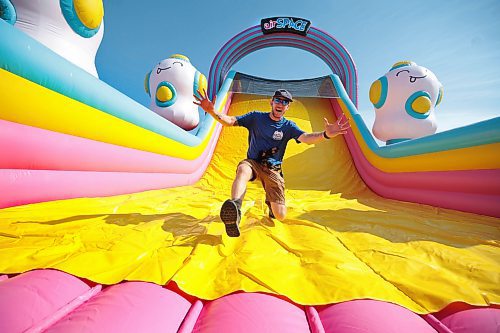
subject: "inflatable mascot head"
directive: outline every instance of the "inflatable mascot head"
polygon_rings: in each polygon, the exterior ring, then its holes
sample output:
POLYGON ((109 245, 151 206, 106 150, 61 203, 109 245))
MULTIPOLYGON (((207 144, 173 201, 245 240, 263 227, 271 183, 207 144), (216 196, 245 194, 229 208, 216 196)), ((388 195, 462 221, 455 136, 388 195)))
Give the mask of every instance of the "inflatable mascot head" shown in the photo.
POLYGON ((369 94, 370 100, 375 108, 376 115, 372 133, 380 140, 389 144, 434 134, 437 128, 434 111, 435 107, 440 103, 443 95, 443 87, 434 74, 428 69, 409 61, 397 62, 383 77, 372 83, 369 94))
POLYGON ((192 65, 187 57, 179 54, 175 54, 163 60, 146 75, 145 82, 145 89, 151 98, 150 109, 178 126, 186 130, 192 130, 199 124, 199 117, 198 106, 193 103, 194 100, 193 95, 199 90, 207 89, 207 82, 206 77, 202 74, 192 65))
POLYGON ((104 11, 102 0, 46 0, 42 2, 30 0, 0 0, 0 4, 5 7, 4 16, 8 13, 8 17, 2 17, 8 22, 68 60, 96 77, 98 76, 95 64, 95 56, 103 37, 104 25, 103 21, 104 11))

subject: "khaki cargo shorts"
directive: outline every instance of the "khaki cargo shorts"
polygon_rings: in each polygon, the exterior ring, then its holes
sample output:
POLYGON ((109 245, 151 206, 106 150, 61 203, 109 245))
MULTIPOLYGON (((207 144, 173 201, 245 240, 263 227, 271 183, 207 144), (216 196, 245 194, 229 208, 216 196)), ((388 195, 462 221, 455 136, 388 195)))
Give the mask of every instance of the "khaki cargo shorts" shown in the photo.
POLYGON ((260 180, 264 189, 266 193, 266 202, 273 202, 279 204, 285 204, 285 182, 279 171, 270 170, 269 168, 252 159, 246 159, 242 161, 237 165, 245 164, 250 166, 253 172, 253 176, 251 181, 258 179, 260 180))

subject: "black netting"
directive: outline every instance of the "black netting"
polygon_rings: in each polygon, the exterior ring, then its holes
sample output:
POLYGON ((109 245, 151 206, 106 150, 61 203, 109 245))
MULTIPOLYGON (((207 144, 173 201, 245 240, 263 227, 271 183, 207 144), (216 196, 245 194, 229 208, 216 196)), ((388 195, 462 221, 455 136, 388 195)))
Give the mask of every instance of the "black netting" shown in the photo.
POLYGON ((295 97, 308 97, 331 98, 335 98, 339 96, 330 77, 326 76, 317 78, 300 80, 274 80, 257 77, 237 72, 232 83, 231 91, 235 93, 255 94, 256 95, 272 96, 274 92, 279 89, 287 89, 295 97))

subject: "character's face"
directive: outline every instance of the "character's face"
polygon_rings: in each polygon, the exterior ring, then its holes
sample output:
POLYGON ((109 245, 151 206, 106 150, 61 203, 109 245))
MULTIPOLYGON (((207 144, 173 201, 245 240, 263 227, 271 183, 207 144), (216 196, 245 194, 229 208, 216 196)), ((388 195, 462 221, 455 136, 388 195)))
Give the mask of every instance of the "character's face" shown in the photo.
POLYGON ((412 139, 435 133, 437 126, 434 113, 434 109, 439 103, 442 97, 442 86, 433 72, 412 62, 402 62, 396 64, 383 76, 374 82, 370 89, 370 101, 374 104, 376 116, 373 131, 374 135, 379 139, 386 142, 396 139, 412 139))
POLYGON ((285 113, 288 109, 291 103, 287 100, 279 98, 272 98, 270 102, 272 109, 272 113, 273 117, 279 119, 284 116, 285 113))
POLYGON ((182 71, 185 65, 181 60, 173 59, 167 59, 162 61, 157 65, 156 69, 156 73, 157 75, 161 75, 163 71, 182 71))
POLYGON ((169 107, 176 103, 177 99, 185 97, 192 99, 193 91, 193 79, 196 75, 196 69, 186 60, 170 57, 159 62, 152 70, 146 78, 146 91, 156 91, 156 106, 163 108, 169 107))
POLYGON ((190 62, 188 58, 182 55, 177 54, 159 62, 145 77, 145 90, 150 95, 151 99, 150 109, 180 127, 186 130, 191 130, 199 124, 199 114, 198 107, 193 102, 193 95, 196 91, 206 89, 206 79, 190 62))
POLYGON ((396 72, 395 77, 400 79, 401 80, 407 80, 412 84, 416 82, 421 79, 425 79, 427 76, 427 69, 420 67, 409 67, 409 69, 405 68, 404 69, 396 70, 396 72))

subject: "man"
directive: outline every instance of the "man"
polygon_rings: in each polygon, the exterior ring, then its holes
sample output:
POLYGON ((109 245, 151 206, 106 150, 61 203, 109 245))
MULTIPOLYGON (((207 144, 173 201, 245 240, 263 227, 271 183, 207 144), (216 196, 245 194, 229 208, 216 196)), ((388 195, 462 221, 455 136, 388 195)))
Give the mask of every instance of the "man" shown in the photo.
POLYGON ((266 204, 270 207, 269 216, 281 221, 285 219, 287 211, 285 204, 285 185, 281 169, 281 165, 288 141, 293 138, 299 143, 313 144, 321 142, 341 134, 346 134, 348 128, 350 128, 348 120, 342 123, 343 115, 336 123, 330 124, 325 117, 325 130, 321 132, 306 133, 302 130, 292 121, 283 117, 293 101, 291 93, 284 89, 279 89, 274 94, 270 102, 272 112, 265 112, 253 111, 239 117, 224 115, 214 110, 215 98, 213 102, 208 99, 206 91, 198 92, 201 98, 194 95, 196 100, 194 103, 202 108, 224 126, 243 126, 249 130, 249 147, 247 153, 247 158, 239 163, 231 191, 231 199, 225 201, 221 207, 220 216, 225 225, 228 236, 237 238, 240 234, 239 225, 241 217, 241 206, 246 190, 247 182, 260 179, 266 193, 266 204))

